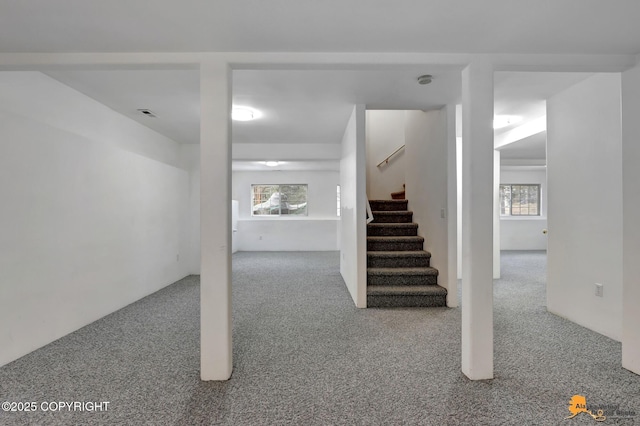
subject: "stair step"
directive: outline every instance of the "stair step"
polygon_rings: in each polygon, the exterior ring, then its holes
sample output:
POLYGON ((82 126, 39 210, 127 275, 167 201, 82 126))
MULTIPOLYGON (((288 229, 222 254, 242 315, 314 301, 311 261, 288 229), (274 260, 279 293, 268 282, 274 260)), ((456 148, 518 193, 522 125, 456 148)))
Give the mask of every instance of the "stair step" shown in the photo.
POLYGON ((369 223, 367 226, 367 236, 417 236, 418 223, 369 223))
POLYGON ((424 238, 419 236, 374 236, 370 237, 367 237, 367 251, 419 251, 423 249, 424 242, 424 238))
POLYGON ((412 286, 433 285, 437 285, 438 270, 430 267, 411 267, 407 268, 367 268, 367 282, 368 286, 412 286))
POLYGON ((413 211, 372 211, 373 217, 373 223, 411 223, 412 219, 413 211))
POLYGON ((408 200, 369 200, 370 206, 373 211, 408 211, 408 200))
POLYGON ((446 300, 447 290, 441 286, 435 285, 409 286, 375 286, 367 288, 367 307, 382 307, 446 307, 446 300))
POLYGON ((405 192, 404 190, 402 191, 391 193, 391 195, 392 199, 397 200, 404 200, 405 198, 405 192))
POLYGON ((429 267, 431 255, 429 252, 423 250, 421 251, 371 251, 367 252, 367 266, 368 268, 419 267, 429 267))

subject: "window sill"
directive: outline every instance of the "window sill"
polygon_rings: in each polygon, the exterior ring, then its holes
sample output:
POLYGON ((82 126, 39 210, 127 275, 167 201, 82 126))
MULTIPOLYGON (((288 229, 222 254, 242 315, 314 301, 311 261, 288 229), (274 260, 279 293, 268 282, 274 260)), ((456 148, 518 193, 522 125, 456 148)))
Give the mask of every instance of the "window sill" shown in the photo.
POLYGON ((500 220, 511 221, 536 221, 547 220, 547 216, 502 216, 501 215, 500 220))
POLYGON ((336 221, 340 220, 340 217, 319 217, 297 216, 277 216, 254 216, 242 218, 237 219, 240 221, 302 221, 327 221, 332 220, 336 221))

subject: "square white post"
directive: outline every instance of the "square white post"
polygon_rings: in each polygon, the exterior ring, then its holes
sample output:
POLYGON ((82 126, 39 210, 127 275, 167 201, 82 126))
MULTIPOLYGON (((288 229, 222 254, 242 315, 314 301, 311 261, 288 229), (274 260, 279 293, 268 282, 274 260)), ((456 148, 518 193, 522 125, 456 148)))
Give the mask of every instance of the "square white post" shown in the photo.
POLYGON ((640 222, 638 218, 638 212, 640 208, 640 192, 637 187, 640 180, 640 169, 637 165, 640 161, 640 122, 637 118, 640 114, 640 65, 622 73, 622 162, 623 184, 623 312, 622 335, 622 367, 640 375, 640 310, 637 305, 640 298, 640 281, 638 277, 640 273, 640 264, 637 259, 640 254, 640 222))
POLYGON ((493 266, 494 180, 493 111, 494 100, 493 71, 491 64, 483 62, 473 62, 462 73, 463 122, 462 145, 462 283, 462 372, 472 380, 493 379, 493 266))
POLYGON ((231 72, 228 64, 215 61, 202 62, 200 82, 201 108, 201 260, 201 380, 226 380, 230 378, 232 371, 231 272, 231 138, 230 123, 231 101, 231 72))
POLYGON ((448 249, 448 282, 447 307, 458 307, 458 198, 457 150, 456 129, 456 105, 450 104, 446 106, 447 122, 447 130, 446 134, 447 142, 447 205, 448 249))
POLYGON ((494 149, 494 199, 493 242, 493 279, 500 279, 501 275, 501 254, 500 252, 501 248, 500 237, 500 190, 501 156, 500 151, 494 149))

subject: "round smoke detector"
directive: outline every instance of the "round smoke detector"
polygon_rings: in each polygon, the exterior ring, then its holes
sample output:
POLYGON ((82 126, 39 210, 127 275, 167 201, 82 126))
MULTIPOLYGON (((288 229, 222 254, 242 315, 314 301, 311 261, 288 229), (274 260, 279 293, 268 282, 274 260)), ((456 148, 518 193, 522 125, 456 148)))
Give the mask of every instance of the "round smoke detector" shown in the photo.
POLYGON ((429 84, 431 83, 433 78, 432 75, 423 75, 419 77, 418 78, 417 80, 419 84, 424 85, 429 84))

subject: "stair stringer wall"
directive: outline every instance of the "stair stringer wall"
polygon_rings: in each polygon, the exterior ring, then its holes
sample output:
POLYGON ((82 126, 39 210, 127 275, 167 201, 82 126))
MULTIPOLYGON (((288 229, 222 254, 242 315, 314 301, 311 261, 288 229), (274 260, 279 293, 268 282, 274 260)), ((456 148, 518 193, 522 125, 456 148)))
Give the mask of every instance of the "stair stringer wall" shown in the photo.
POLYGON ((409 209, 414 212, 414 221, 420 224, 417 234, 425 238, 424 249, 431 253, 431 265, 440 272, 438 283, 448 291, 447 306, 452 307, 457 306, 457 286, 456 261, 455 250, 449 250, 450 246, 456 247, 456 226, 450 226, 450 220, 456 225, 455 194, 452 201, 449 196, 450 188, 456 185, 449 185, 450 178, 455 180, 455 149, 451 150, 449 144, 455 145, 455 111, 453 107, 446 107, 439 110, 426 111, 405 111, 405 130, 406 156, 405 169, 407 186, 406 197, 409 201, 409 209), (453 170, 448 160, 450 153, 454 156, 453 170))
POLYGON ((365 105, 356 105, 346 127, 342 143, 342 157, 340 163, 341 208, 341 216, 339 233, 340 237, 340 271, 349 292, 357 308, 366 308, 367 284, 366 257, 366 184, 365 131, 365 105))

